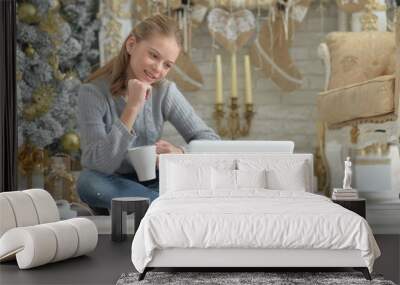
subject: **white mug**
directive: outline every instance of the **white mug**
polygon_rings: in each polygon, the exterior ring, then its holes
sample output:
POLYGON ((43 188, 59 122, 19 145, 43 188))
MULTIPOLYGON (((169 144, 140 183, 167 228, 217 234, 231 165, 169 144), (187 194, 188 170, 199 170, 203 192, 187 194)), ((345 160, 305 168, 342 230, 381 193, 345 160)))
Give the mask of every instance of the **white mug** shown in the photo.
POLYGON ((131 148, 128 149, 128 158, 130 162, 134 168, 138 176, 139 181, 144 181, 151 180, 156 178, 156 161, 157 157, 156 150, 156 145, 149 145, 147 146, 143 146, 131 148))

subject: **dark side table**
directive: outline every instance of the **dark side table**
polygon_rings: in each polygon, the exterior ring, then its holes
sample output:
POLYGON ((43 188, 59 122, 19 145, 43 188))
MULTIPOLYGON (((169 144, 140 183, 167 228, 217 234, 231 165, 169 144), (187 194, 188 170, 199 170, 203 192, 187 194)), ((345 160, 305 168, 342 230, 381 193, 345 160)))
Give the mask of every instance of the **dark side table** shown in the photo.
POLYGON ((333 202, 338 204, 347 209, 352 211, 356 213, 365 219, 366 217, 366 200, 362 198, 358 198, 356 199, 346 200, 342 200, 332 199, 333 202))
POLYGON ((111 208, 112 230, 112 241, 122 241, 126 239, 127 233, 127 215, 133 213, 134 213, 135 225, 134 231, 136 232, 142 219, 144 216, 150 204, 150 200, 148 198, 140 197, 122 197, 118 198, 113 198, 111 208))

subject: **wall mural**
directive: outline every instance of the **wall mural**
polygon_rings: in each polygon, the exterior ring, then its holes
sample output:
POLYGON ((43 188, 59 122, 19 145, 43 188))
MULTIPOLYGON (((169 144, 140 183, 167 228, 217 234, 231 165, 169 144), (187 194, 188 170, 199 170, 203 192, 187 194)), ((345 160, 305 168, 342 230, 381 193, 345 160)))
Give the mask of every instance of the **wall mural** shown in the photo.
MULTIPOLYGON (((205 25, 207 26, 215 54, 222 50, 229 52, 232 58, 230 65, 232 74, 230 116, 237 119, 233 122, 228 122, 226 126, 235 126, 229 130, 222 125, 223 113, 221 65, 216 57, 216 72, 215 116, 220 133, 224 132, 232 137, 248 134, 253 113, 251 69, 262 70, 263 76, 287 93, 301 88, 303 81, 302 73, 289 53, 295 30, 304 20, 313 0, 194 0, 190 1, 172 0, 156 0, 152 1, 134 0, 21 0, 17 3, 17 87, 19 155, 20 188, 47 186, 51 188, 66 187, 73 191, 73 178, 69 172, 80 168, 79 137, 76 124, 77 100, 77 88, 93 69, 109 61, 118 51, 121 44, 136 22, 152 14, 161 12, 176 18, 183 32, 183 50, 169 76, 184 91, 197 91, 204 87, 203 76, 191 59, 193 30, 205 25), (236 72, 236 55, 241 48, 249 52, 244 58, 246 74, 244 123, 241 127, 238 111, 236 72)), ((372 0, 336 0, 338 8, 348 13, 362 13, 367 25, 372 25, 372 0)), ((323 20, 324 7, 333 3, 328 0, 321 0, 314 6, 319 8, 323 20)), ((389 8, 395 6, 394 1, 386 1, 389 8)), ((72 199, 70 193, 59 198, 72 199)), ((388 21, 389 30, 392 23, 388 21)))

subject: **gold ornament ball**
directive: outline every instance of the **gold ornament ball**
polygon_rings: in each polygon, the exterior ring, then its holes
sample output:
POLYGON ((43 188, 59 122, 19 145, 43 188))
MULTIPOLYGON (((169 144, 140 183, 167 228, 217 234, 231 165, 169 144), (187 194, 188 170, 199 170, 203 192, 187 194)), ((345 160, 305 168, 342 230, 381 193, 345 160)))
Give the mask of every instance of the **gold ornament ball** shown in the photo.
POLYGON ((39 16, 37 14, 37 10, 35 6, 33 4, 24 2, 19 5, 18 4, 17 16, 18 14, 18 19, 21 21, 29 24, 38 23, 40 20, 39 16))
POLYGON ((50 4, 50 9, 53 10, 59 10, 60 8, 60 4, 59 0, 53 0, 50 4))
POLYGON ((16 80, 18 81, 22 80, 23 76, 23 73, 21 71, 17 71, 16 74, 16 80))
POLYGON ((33 58, 35 51, 35 49, 29 44, 25 49, 24 51, 26 55, 30 58, 33 58))
POLYGON ((69 152, 78 151, 80 147, 80 140, 79 136, 75 133, 74 132, 71 132, 64 134, 61 139, 61 144, 64 151, 69 152))

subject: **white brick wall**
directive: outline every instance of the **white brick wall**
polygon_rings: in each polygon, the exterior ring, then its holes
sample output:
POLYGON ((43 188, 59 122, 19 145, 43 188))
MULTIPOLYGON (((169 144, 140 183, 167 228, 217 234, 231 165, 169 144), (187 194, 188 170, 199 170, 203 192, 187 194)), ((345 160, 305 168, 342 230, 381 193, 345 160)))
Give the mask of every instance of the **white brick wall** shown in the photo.
MULTIPOLYGON (((254 118, 250 135, 241 139, 288 140, 296 141, 296 152, 313 152, 316 145, 316 120, 317 116, 316 103, 316 95, 324 88, 324 67, 317 55, 317 47, 326 34, 337 29, 337 9, 335 5, 331 5, 323 12, 324 16, 323 27, 321 23, 321 15, 319 6, 314 4, 309 11, 306 18, 296 30, 292 47, 290 51, 298 68, 302 72, 304 79, 303 87, 291 93, 284 92, 270 80, 266 78, 260 70, 252 69, 253 93, 256 114, 254 118)), ((230 55, 222 49, 216 50, 212 48, 212 40, 204 23, 200 28, 194 30, 192 58, 202 73, 205 85, 200 91, 183 93, 198 113, 212 128, 216 127, 211 115, 214 109, 215 79, 215 68, 214 61, 216 52, 222 54, 224 84, 224 99, 227 104, 230 93, 230 55)), ((244 86, 243 57, 248 51, 248 47, 243 47, 237 55, 238 65, 238 91, 241 103, 244 96, 244 86)), ((171 125, 167 124, 164 130, 163 138, 177 144, 184 144, 183 140, 171 125)))

